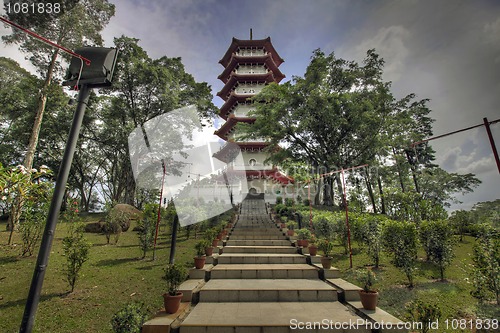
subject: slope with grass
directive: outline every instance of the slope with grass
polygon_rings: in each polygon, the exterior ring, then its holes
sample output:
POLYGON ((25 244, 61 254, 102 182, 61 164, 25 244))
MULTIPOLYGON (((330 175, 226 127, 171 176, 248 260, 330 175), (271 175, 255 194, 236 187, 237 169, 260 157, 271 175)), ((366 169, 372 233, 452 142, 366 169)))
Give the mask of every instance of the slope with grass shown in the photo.
MULTIPOLYGON (((161 279, 163 268, 167 265, 170 251, 170 235, 164 231, 159 234, 157 253, 157 260, 151 261, 151 253, 142 261, 137 233, 132 231, 133 226, 126 232, 121 235, 117 245, 106 245, 105 235, 85 233, 86 237, 92 244, 89 261, 84 264, 81 278, 77 281, 74 293, 68 293, 69 287, 64 278, 62 268, 65 260, 62 249, 62 238, 66 235, 68 224, 58 223, 34 328, 34 332, 61 332, 112 332, 110 321, 112 315, 128 302, 144 302, 152 316, 162 305, 162 294, 165 290, 165 282, 161 279)), ((20 257, 20 239, 16 238, 13 246, 7 246, 8 233, 4 224, 0 224, 0 279, 0 333, 18 333, 37 255, 26 258, 20 257)), ((185 233, 181 232, 178 237, 176 255, 176 261, 191 266, 194 254, 194 245, 196 241, 193 236, 187 241, 185 233)), ((101 216, 90 216, 87 221, 97 221, 101 216)))

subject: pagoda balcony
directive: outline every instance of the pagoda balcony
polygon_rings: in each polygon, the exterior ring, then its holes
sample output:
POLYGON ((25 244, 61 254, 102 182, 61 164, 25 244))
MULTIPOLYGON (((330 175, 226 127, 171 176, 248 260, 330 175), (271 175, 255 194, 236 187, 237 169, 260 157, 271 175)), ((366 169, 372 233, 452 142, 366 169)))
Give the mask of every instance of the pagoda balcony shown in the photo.
POLYGON ((238 171, 250 171, 269 170, 274 170, 272 169, 276 168, 271 165, 267 165, 260 163, 256 163, 253 165, 247 165, 249 164, 242 165, 240 164, 229 167, 231 170, 238 171))
POLYGON ((230 75, 236 71, 241 64, 250 65, 263 65, 269 71, 273 73, 275 80, 278 84, 285 76, 279 69, 275 62, 270 54, 268 54, 264 56, 256 56, 252 58, 248 58, 240 56, 234 55, 232 56, 230 61, 225 68, 221 75, 218 76, 218 78, 225 83, 230 79, 230 75))

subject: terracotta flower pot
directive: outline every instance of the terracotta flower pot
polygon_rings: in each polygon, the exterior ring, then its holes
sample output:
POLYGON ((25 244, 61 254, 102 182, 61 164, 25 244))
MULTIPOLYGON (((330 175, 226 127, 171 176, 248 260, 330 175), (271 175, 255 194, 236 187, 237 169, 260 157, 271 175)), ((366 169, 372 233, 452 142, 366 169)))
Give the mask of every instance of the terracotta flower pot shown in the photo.
POLYGON ((294 234, 294 230, 292 229, 288 229, 287 232, 288 237, 289 236, 293 236, 294 234))
POLYGON ((194 260, 195 268, 197 269, 201 269, 203 268, 205 264, 206 258, 205 256, 201 257, 195 257, 194 260))
POLYGON ((212 242, 212 247, 217 247, 218 245, 219 239, 214 239, 212 242))
POLYGON ((363 290, 358 291, 360 295, 360 299, 364 309, 369 310, 375 310, 377 306, 379 293, 377 292, 367 292, 363 290))
POLYGON ((178 293, 174 296, 173 296, 167 293, 163 294, 164 300, 165 311, 170 314, 176 313, 178 311, 181 301, 183 294, 182 292, 176 292, 178 293))
POLYGON ((323 268, 326 269, 330 269, 332 264, 332 258, 330 257, 323 257, 325 256, 321 257, 321 263, 323 268))
POLYGON ((302 240, 302 245, 300 246, 304 246, 302 247, 307 248, 309 244, 309 241, 307 239, 303 239, 305 240, 302 240))
POLYGON ((318 249, 316 245, 312 244, 309 247, 309 254, 312 256, 316 256, 317 254, 318 249))
POLYGON ((214 247, 210 246, 211 247, 207 247, 206 246, 205 251, 206 256, 211 256, 213 255, 213 251, 214 247))

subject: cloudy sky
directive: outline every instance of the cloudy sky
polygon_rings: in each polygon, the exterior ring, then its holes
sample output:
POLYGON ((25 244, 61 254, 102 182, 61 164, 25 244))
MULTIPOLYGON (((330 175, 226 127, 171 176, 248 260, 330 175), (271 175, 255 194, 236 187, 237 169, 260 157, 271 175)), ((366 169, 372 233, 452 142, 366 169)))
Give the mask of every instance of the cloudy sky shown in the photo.
MULTIPOLYGON (((391 81, 395 95, 401 97, 412 92, 420 98, 429 98, 434 122, 434 135, 441 134, 482 123, 484 117, 493 120, 500 118, 500 2, 496 0, 461 1, 457 0, 435 1, 403 0, 397 1, 293 0, 111 0, 116 6, 116 14, 103 33, 107 46, 112 46, 113 37, 124 35, 140 39, 140 44, 154 59, 163 56, 182 57, 187 71, 199 81, 206 81, 211 85, 214 95, 222 88, 222 83, 216 79, 223 69, 218 63, 233 38, 247 39, 252 27, 254 39, 270 37, 276 49, 285 61, 280 68, 289 81, 294 75, 303 76, 313 50, 320 48, 327 53, 334 52, 339 57, 351 60, 361 60, 368 49, 373 48, 386 60, 385 79, 391 81)), ((474 202, 500 199, 500 179, 484 127, 431 142, 436 151, 437 163, 449 172, 473 172, 484 182, 473 194, 460 198, 465 204, 453 208, 469 208, 474 202)), ((491 126, 497 145, 500 150, 500 122, 491 126)), ((2 47, 1 54, 21 60, 15 49, 2 47)), ((214 104, 221 106, 222 100, 214 96, 214 104)), ((6 33, 7 29, 0 27, 0 33, 6 33)))

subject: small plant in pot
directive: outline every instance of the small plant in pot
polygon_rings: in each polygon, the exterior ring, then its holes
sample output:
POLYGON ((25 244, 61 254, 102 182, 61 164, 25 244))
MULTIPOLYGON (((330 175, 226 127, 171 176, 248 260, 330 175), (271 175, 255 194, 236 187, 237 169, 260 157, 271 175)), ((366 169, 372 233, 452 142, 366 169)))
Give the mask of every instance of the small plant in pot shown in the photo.
POLYGON ((165 309, 167 313, 175 313, 178 311, 183 294, 179 292, 179 288, 181 284, 186 278, 187 274, 186 269, 178 264, 169 264, 165 270, 165 274, 163 277, 167 283, 167 293, 163 294, 164 299, 164 303, 165 309))
POLYGON ((297 223, 295 221, 291 220, 289 221, 288 221, 286 225, 288 229, 287 231, 287 235, 289 236, 293 236, 295 232, 294 231, 294 230, 297 225, 297 223))
POLYGON ((309 248, 308 246, 310 256, 316 256, 317 254, 318 248, 316 244, 317 243, 317 239, 316 239, 315 235, 312 234, 309 240, 309 248))
POLYGON ((331 267, 333 257, 332 259, 331 255, 333 254, 334 244, 329 240, 325 238, 322 238, 318 243, 318 249, 322 251, 323 253, 321 260, 322 265, 324 269, 330 269, 331 267))
POLYGON ((211 243, 212 247, 214 247, 218 246, 218 239, 216 239, 216 236, 218 232, 215 228, 212 228, 205 231, 205 239, 209 240, 211 243))
POLYGON ((203 240, 196 243, 195 247, 197 255, 194 258, 194 262, 196 270, 197 269, 201 269, 204 267, 206 259, 205 252, 206 247, 210 244, 205 240, 203 240))
POLYGON ((283 216, 280 218, 281 222, 280 226, 283 230, 284 227, 285 229, 288 221, 288 217, 284 216, 283 216))
POLYGON ((357 273, 358 280, 363 284, 363 289, 359 291, 360 299, 364 309, 369 310, 375 310, 378 302, 378 298, 379 294, 377 290, 374 287, 377 278, 374 272, 370 268, 365 270, 359 271, 357 273))
POLYGON ((297 242, 298 246, 307 247, 308 247, 309 243, 309 239, 310 239, 312 234, 311 233, 309 229, 305 228, 301 228, 301 229, 296 230, 298 239, 297 242))

